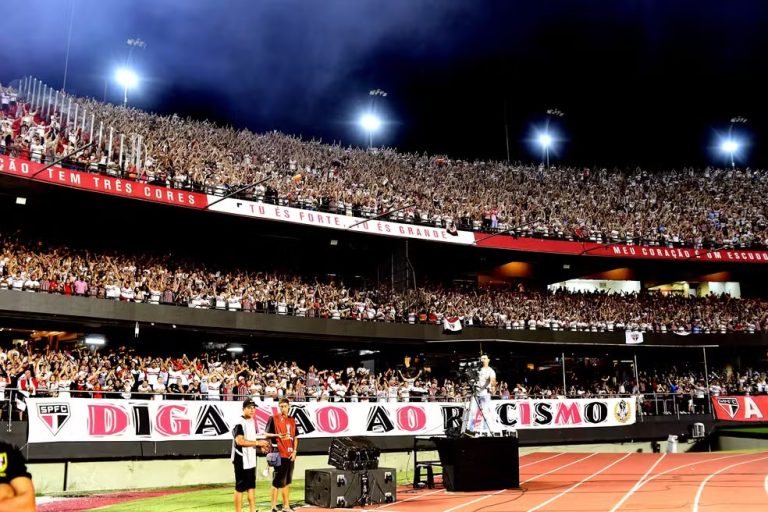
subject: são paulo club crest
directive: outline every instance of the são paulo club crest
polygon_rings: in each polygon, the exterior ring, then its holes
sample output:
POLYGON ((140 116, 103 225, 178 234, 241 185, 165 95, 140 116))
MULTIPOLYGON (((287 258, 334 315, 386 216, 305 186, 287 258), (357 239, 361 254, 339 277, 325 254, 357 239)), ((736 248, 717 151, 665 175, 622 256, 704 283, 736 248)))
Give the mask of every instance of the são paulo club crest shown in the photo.
POLYGON ((54 436, 59 432, 71 416, 69 404, 63 403, 47 403, 37 405, 39 417, 54 436))
POLYGON ((617 421, 621 423, 626 423, 630 419, 631 413, 631 404, 628 400, 622 399, 615 404, 614 410, 614 416, 617 421))
POLYGON ((734 419, 740 408, 737 398, 717 398, 717 404, 728 414, 730 418, 734 419))

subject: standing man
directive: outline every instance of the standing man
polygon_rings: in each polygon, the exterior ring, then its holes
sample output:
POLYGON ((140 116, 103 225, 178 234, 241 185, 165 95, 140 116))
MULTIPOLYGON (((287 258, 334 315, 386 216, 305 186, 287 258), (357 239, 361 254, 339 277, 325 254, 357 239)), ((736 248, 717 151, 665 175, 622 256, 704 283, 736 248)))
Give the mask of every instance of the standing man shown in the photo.
POLYGON ((271 417, 265 429, 267 436, 275 439, 281 459, 280 467, 274 467, 271 496, 272 512, 276 512, 276 507, 278 492, 282 491, 283 512, 294 512, 289 503, 290 485, 292 481, 292 477, 298 446, 297 432, 295 419, 289 416, 290 402, 286 397, 279 400, 279 412, 271 417))
POLYGON ((475 384, 474 396, 470 398, 469 419, 468 430, 476 433, 489 431, 494 432, 498 430, 498 426, 491 402, 491 394, 495 392, 497 382, 495 372, 489 365, 490 362, 488 354, 484 354, 479 358, 482 366, 478 373, 478 378, 475 384), (480 424, 477 423, 479 413, 481 415, 480 424))
POLYGON ((20 451, 11 445, 0 441, 0 512, 32 512, 36 511, 35 493, 30 474, 27 470, 25 460, 20 451))
POLYGON ((257 457, 256 448, 268 449, 270 443, 257 435, 256 426, 253 418, 255 403, 248 397, 243 403, 243 413, 240 419, 233 429, 233 441, 231 457, 234 466, 235 478, 235 488, 234 499, 236 512, 241 512, 242 502, 242 493, 247 492, 248 503, 250 512, 256 512, 255 503, 256 466, 257 457))

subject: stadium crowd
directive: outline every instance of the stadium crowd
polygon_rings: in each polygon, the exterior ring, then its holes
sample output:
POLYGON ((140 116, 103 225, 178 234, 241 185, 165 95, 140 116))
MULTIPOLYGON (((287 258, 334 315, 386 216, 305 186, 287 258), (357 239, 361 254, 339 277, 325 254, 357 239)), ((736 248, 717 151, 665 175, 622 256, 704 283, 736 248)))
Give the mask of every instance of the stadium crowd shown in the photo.
POLYGON ((523 284, 481 287, 422 283, 418 289, 400 293, 387 287, 351 288, 339 279, 321 280, 249 269, 212 268, 187 258, 181 259, 168 255, 154 256, 148 253, 137 255, 97 252, 65 247, 48 247, 41 242, 28 243, 15 236, 0 235, 0 289, 146 303, 185 306, 195 308, 365 321, 444 324, 445 319, 460 320, 464 327, 481 326, 508 329, 541 329, 607 332, 623 330, 683 334, 740 332, 755 333, 768 329, 768 302, 761 299, 735 299, 727 295, 692 298, 644 292, 627 294, 571 292, 564 290, 529 289, 523 284))
MULTIPOLYGON (((283 397, 296 401, 464 401, 468 387, 457 371, 445 375, 432 374, 431 368, 408 365, 373 373, 361 364, 345 368, 319 369, 312 365, 301 368, 297 362, 267 362, 263 355, 255 354, 238 359, 205 352, 190 358, 185 354, 180 357, 141 355, 123 345, 117 349, 98 351, 80 347, 69 350, 30 350, 24 347, 0 348, 0 401, 12 402, 20 418, 24 416, 26 397, 90 398, 101 399, 210 400, 239 401, 246 397, 275 403, 283 397)), ((573 365, 568 367, 567 390, 563 393, 561 372, 518 372, 504 367, 504 361, 499 361, 499 382, 493 394, 496 399, 575 397, 603 397, 621 395, 641 395, 647 403, 643 410, 649 413, 662 413, 652 409, 656 398, 677 400, 680 412, 693 413, 703 406, 705 396, 725 394, 767 394, 766 368, 737 371, 723 369, 710 371, 707 389, 703 372, 675 366, 639 372, 637 382, 633 374, 605 366, 573 365)))
POLYGON ((715 169, 619 170, 521 165, 402 153, 389 149, 363 150, 305 140, 275 132, 260 134, 177 116, 163 116, 67 95, 38 107, 20 101, 17 90, 1 89, 0 152, 37 161, 51 161, 95 140, 96 144, 64 163, 84 169, 165 186, 223 195, 246 185, 255 185, 243 193, 255 200, 364 217, 388 214, 393 221, 471 230, 508 231, 516 235, 667 246, 768 248, 766 173, 750 169, 715 169))

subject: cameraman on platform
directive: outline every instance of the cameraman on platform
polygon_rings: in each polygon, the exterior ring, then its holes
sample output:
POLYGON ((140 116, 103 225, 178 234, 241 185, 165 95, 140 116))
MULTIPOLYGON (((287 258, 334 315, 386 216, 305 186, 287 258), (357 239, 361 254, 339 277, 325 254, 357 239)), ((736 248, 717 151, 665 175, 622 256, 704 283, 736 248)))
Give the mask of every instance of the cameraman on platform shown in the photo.
POLYGON ((483 432, 489 432, 493 433, 498 431, 498 425, 495 413, 491 403, 491 396, 495 391, 497 383, 495 371, 489 365, 490 361, 487 354, 483 354, 480 358, 482 366, 479 371, 477 380, 474 387, 474 395, 470 401, 468 430, 476 434, 483 432))

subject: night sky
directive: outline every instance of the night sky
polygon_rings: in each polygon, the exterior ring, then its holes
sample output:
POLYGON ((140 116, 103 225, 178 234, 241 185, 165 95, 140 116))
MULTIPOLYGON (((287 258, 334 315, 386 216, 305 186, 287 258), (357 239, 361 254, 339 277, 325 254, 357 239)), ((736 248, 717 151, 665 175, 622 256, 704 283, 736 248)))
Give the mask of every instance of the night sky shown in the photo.
POLYGON ((544 125, 546 109, 559 108, 567 116, 553 121, 552 130, 567 137, 553 160, 574 164, 665 167, 725 162, 713 149, 718 134, 727 133, 730 117, 745 116, 750 122, 736 127, 752 144, 741 162, 754 166, 768 166, 768 110, 766 74, 768 59, 768 1, 638 0, 529 0, 215 0, 4 0, 0 42, 0 83, 31 74, 60 89, 63 81, 71 6, 74 10, 66 90, 102 99, 107 78, 107 100, 118 103, 123 93, 110 77, 128 56, 127 38, 141 38, 148 46, 133 52, 131 62, 144 81, 128 95, 130 104, 151 111, 206 118, 258 131, 274 130, 360 146, 368 141, 354 121, 370 106, 368 90, 380 88, 389 94, 375 105, 388 124, 373 143, 461 158, 505 159, 505 104, 512 161, 537 161, 527 142, 534 127, 544 125))

